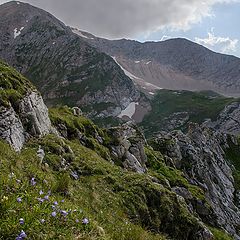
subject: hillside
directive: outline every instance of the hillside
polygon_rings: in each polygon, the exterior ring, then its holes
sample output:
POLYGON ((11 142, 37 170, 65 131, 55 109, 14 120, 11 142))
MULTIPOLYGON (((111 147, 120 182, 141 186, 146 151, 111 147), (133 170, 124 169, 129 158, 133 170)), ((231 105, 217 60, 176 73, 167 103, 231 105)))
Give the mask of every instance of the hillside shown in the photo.
POLYGON ((148 110, 149 105, 147 99, 136 88, 131 79, 127 77, 121 69, 112 58, 103 53, 99 52, 74 34, 69 27, 66 26, 52 15, 42 10, 25 3, 13 1, 0 5, 0 57, 18 70, 32 82, 39 90, 42 94, 48 106, 52 106, 68 104, 70 106, 77 106, 81 105, 93 117, 104 117, 117 116, 132 103, 139 105, 130 117, 136 117, 135 120, 139 121, 148 110))
POLYGON ((124 69, 126 74, 144 89, 151 93, 160 88, 174 90, 187 90, 194 91, 211 90, 227 96, 240 97, 240 80, 239 76, 240 70, 240 59, 236 57, 213 52, 206 48, 198 44, 192 42, 186 39, 179 38, 156 42, 147 42, 141 43, 136 41, 123 39, 119 40, 109 40, 96 37, 88 33, 74 30, 79 35, 81 39, 87 42, 101 51, 113 56, 117 63, 124 69))
POLYGON ((170 131, 180 129, 187 132, 188 127, 191 122, 202 124, 205 121, 207 125, 217 129, 222 129, 220 131, 235 134, 240 134, 239 123, 236 121, 239 117, 239 109, 240 99, 227 98, 210 91, 197 92, 181 91, 159 90, 151 101, 152 110, 147 114, 139 125, 142 126, 147 136, 151 136, 159 131, 170 131), (235 123, 231 122, 236 119, 235 123))
MULTIPOLYGON (((0 107, 0 118, 4 120, 6 128, 14 127, 5 112, 13 109, 15 118, 22 127, 23 136, 28 135, 17 154, 13 149, 17 140, 9 141, 1 136, 0 147, 0 186, 0 235, 1 239, 23 239, 27 238, 38 239, 138 239, 172 239, 185 240, 189 239, 204 240, 220 239, 227 240, 232 239, 224 230, 230 234, 237 236, 236 228, 239 223, 239 211, 234 201, 235 191, 230 162, 225 157, 226 145, 228 152, 229 160, 236 164, 235 156, 238 146, 233 136, 228 141, 221 133, 215 133, 196 125, 186 136, 179 132, 179 136, 175 134, 163 136, 159 136, 147 143, 143 135, 136 126, 129 124, 120 125, 109 129, 101 129, 84 116, 78 108, 63 107, 50 109, 43 120, 37 123, 32 108, 23 113, 32 115, 27 125, 24 124, 25 119, 15 106, 22 106, 22 101, 32 93, 23 93, 23 96, 13 101, 7 98, 0 107), (30 130, 45 124, 50 130, 41 134, 33 134, 30 130), (209 176, 206 181, 201 176, 207 168, 209 176), (184 138, 188 145, 183 145, 177 140, 184 138), (208 149, 215 152, 207 155, 208 149), (51 126, 47 125, 49 117, 51 121, 51 126), (206 156, 212 161, 205 161, 206 156), (204 166, 199 169, 198 164, 204 166), (204 158, 203 151, 206 151, 204 158)), ((20 85, 14 90, 23 89, 30 82, 6 64, 1 63, 1 72, 5 77, 1 84, 2 92, 14 87, 4 83, 15 81, 20 85)), ((31 99, 35 114, 44 106, 36 104, 38 100, 31 99)), ((234 176, 237 184, 237 171, 234 176)), ((15 133, 10 130, 10 137, 15 133)))

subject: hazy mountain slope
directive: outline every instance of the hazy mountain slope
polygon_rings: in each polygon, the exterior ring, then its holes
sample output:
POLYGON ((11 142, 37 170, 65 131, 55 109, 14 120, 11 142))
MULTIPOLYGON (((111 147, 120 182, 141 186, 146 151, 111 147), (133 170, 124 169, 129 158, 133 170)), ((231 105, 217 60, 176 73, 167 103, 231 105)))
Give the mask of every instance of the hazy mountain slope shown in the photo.
POLYGON ((240 99, 228 98, 210 91, 202 92, 179 91, 165 90, 159 90, 151 101, 152 110, 144 118, 140 124, 144 129, 148 137, 159 131, 170 131, 178 129, 185 131, 187 130, 190 122, 202 124, 204 121, 208 126, 220 131, 237 135, 240 134, 240 125, 238 121, 240 114, 240 99))
MULTIPOLYGON (((151 87, 147 86, 141 80, 154 85, 157 87, 175 90, 212 90, 226 95, 235 96, 240 96, 240 59, 236 57, 213 52, 202 46, 185 39, 174 39, 158 42, 148 42, 142 43, 135 41, 123 39, 121 40, 109 40, 95 37, 81 31, 80 37, 103 52, 115 57, 118 63, 125 69, 137 78, 138 83, 150 91, 151 87)), ((152 88, 154 91, 154 86, 152 88)))
MULTIPOLYGON (((141 104, 145 105, 145 99, 135 87, 132 81, 124 73, 111 57, 99 52, 78 37, 65 25, 50 14, 42 10, 21 2, 10 2, 0 6, 0 57, 16 68, 33 82, 41 92, 48 105, 63 103, 64 104, 84 106, 91 110, 92 116, 117 116, 132 103, 139 104, 139 108, 134 109, 136 113, 141 108, 141 104)), ((136 114, 140 119, 143 114, 136 114)))

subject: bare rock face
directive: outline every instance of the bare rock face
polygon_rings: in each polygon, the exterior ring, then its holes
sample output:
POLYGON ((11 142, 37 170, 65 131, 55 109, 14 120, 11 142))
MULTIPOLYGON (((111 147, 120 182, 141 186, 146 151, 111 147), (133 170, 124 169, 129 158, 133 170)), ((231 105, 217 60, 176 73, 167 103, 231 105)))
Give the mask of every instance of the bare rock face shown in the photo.
POLYGON ((0 108, 0 138, 7 141, 16 151, 20 151, 23 145, 28 138, 32 136, 36 137, 37 136, 41 136, 47 134, 51 131, 51 124, 50 120, 48 116, 48 110, 44 103, 42 98, 39 93, 34 91, 29 94, 22 99, 14 108, 11 105, 9 108, 2 106, 0 108))
POLYGON ((1 106, 0 109, 0 138, 8 142, 16 151, 20 151, 25 141, 24 130, 22 123, 18 116, 12 107, 8 108, 1 106))
MULTIPOLYGON (((240 223, 240 211, 234 202, 234 182, 231 167, 225 158, 224 148, 227 147, 227 136, 224 134, 219 132, 215 132, 205 127, 201 127, 196 124, 191 124, 189 131, 186 135, 179 131, 175 131, 166 135, 166 133, 159 135, 156 141, 158 142, 161 149, 166 155, 172 159, 176 166, 178 168, 184 172, 192 183, 200 187, 204 190, 206 197, 211 205, 216 217, 217 224, 231 234, 236 236, 237 240, 239 237, 237 234, 237 228, 240 223)), ((185 196, 189 197, 189 195, 181 189, 177 189, 174 191, 184 197, 185 196)))
POLYGON ((44 103, 42 98, 39 93, 35 92, 32 92, 31 94, 27 96, 20 102, 19 107, 19 113, 23 123, 29 129, 26 129, 30 135, 37 136, 41 136, 49 133, 51 127, 51 123, 49 118, 48 115, 48 110, 45 104, 44 103))
POLYGON ((120 163, 125 169, 141 173, 145 173, 147 170, 145 163, 146 165, 147 158, 144 151, 144 139, 138 131, 131 124, 127 123, 119 127, 112 128, 108 130, 110 135, 112 136, 113 141, 110 148, 113 159, 120 159, 123 161, 120 163))
POLYGON ((206 126, 210 127, 222 132, 235 135, 239 135, 240 133, 240 104, 239 102, 235 102, 228 105, 224 108, 224 109, 219 115, 217 120, 212 122, 213 121, 205 122, 206 126))

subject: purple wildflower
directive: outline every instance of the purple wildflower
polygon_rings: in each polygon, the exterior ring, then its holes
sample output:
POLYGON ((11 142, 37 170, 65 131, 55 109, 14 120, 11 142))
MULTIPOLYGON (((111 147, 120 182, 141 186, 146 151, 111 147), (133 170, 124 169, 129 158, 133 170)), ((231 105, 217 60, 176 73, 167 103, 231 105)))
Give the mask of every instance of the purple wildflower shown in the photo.
POLYGON ((21 218, 20 217, 19 222, 22 226, 24 224, 24 220, 25 219, 21 218))
POLYGON ((17 199, 17 203, 18 201, 19 203, 22 202, 22 198, 20 197, 18 197, 17 199))
POLYGON ((51 213, 52 217, 56 217, 57 213, 55 211, 51 213))
POLYGON ((79 219, 76 219, 76 223, 79 223, 79 219))
POLYGON ((57 207, 54 205, 51 206, 53 210, 54 209, 57 207))
POLYGON ((61 210, 61 213, 65 218, 68 214, 68 212, 64 210, 61 210))
POLYGON ((87 224, 89 223, 89 220, 86 218, 85 217, 82 221, 82 223, 86 225, 87 224))
POLYGON ((21 232, 16 239, 17 240, 22 240, 26 238, 27 237, 26 233, 22 230, 21 232))
POLYGON ((49 195, 47 195, 45 196, 44 197, 45 200, 49 200, 49 195))
POLYGON ((30 182, 31 185, 33 186, 37 185, 36 184, 35 178, 32 178, 30 182))
POLYGON ((63 204, 65 200, 63 199, 61 201, 63 204))
POLYGON ((44 193, 41 189, 39 192, 40 195, 43 195, 44 193))
POLYGON ((37 200, 41 203, 45 202, 43 201, 45 200, 41 198, 37 198, 37 200))
POLYGON ((41 218, 40 223, 44 224, 42 223, 45 223, 45 219, 42 219, 41 218))
POLYGON ((53 204, 55 205, 58 205, 58 202, 56 201, 55 200, 53 204))

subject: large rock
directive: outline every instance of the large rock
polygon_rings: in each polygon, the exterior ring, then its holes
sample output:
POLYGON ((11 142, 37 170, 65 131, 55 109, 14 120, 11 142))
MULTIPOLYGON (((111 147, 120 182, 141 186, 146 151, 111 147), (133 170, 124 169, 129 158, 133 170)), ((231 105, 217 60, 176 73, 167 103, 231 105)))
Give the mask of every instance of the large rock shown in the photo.
POLYGON ((47 134, 51 131, 51 124, 50 120, 48 116, 48 110, 44 103, 42 98, 39 93, 34 91, 29 94, 25 96, 22 100, 13 107, 12 106, 8 107, 0 106, 0 138, 8 142, 16 151, 20 151, 24 144, 27 139, 32 136, 37 137, 47 134))
POLYGON ((144 143, 145 139, 144 138, 138 130, 132 124, 126 123, 121 126, 109 129, 108 132, 112 139, 111 145, 110 147, 113 160, 114 159, 117 161, 121 160, 121 164, 125 169, 133 171, 140 173, 145 173, 147 170, 145 163, 146 165, 147 158, 144 151, 144 143))

